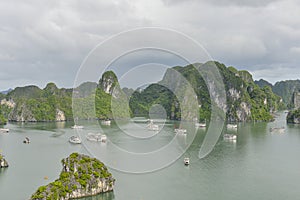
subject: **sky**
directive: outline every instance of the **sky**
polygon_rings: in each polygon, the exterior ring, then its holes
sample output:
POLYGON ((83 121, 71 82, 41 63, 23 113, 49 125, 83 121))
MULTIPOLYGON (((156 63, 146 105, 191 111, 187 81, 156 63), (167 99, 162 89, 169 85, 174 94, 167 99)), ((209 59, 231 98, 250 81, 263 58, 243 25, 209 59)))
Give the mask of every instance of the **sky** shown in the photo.
MULTIPOLYGON (((227 65, 251 71, 255 80, 262 78, 272 83, 283 80, 300 78, 300 0, 150 0, 113 0, 109 1, 103 0, 63 0, 38 0, 0 0, 0 91, 15 87, 34 84, 42 88, 49 82, 54 82, 60 87, 73 87, 80 68, 91 51, 101 44, 121 33, 129 30, 146 27, 155 27, 177 31, 193 39, 205 49, 211 58, 227 65)), ((166 67, 185 64, 182 60, 157 52, 142 51, 124 59, 118 62, 113 62, 115 69, 123 72, 130 81, 124 81, 124 86, 135 87, 134 83, 141 84, 161 79, 166 67), (161 63, 162 67, 157 64, 152 68, 146 61, 152 63, 150 58, 154 58, 155 63, 161 63), (143 71, 143 75, 135 76, 135 72, 143 71)), ((102 51, 100 55, 117 53, 119 45, 108 45, 107 51, 102 51)), ((126 46, 146 38, 146 34, 129 38, 126 42, 126 46)), ((173 39, 174 45, 189 51, 188 46, 173 39)), ((203 62, 200 58, 194 61, 203 62)), ((100 60, 97 64, 102 65, 100 60)), ((97 74, 98 78, 102 74, 97 74)))

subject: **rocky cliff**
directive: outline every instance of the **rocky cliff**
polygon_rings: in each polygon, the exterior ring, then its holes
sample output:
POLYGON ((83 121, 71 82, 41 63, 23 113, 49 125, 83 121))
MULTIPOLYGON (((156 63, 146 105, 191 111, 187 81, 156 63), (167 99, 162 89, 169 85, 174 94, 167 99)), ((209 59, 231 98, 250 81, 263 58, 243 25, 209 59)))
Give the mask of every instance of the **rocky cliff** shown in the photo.
POLYGON ((281 98, 273 93, 270 87, 259 88, 254 82, 251 74, 244 70, 240 71, 232 67, 227 67, 223 64, 216 62, 210 61, 203 64, 198 63, 186 66, 185 67, 177 66, 167 70, 162 81, 157 84, 153 84, 142 91, 135 91, 130 100, 130 107, 134 114, 141 115, 146 115, 150 107, 154 104, 162 104, 166 110, 167 114, 170 119, 181 119, 182 114, 180 109, 181 105, 178 104, 178 97, 184 96, 185 90, 183 86, 186 84, 180 80, 185 79, 192 88, 193 88, 198 100, 199 114, 198 118, 202 121, 210 119, 211 105, 215 104, 226 113, 228 121, 271 121, 273 118, 271 113, 277 110, 281 104, 281 98), (224 88, 226 95, 226 99, 220 99, 218 93, 214 88, 215 85, 220 85, 224 83, 224 88), (211 76, 209 68, 214 68, 217 67, 222 78, 216 79, 214 75, 211 76), (204 80, 203 76, 210 77, 210 79, 204 80), (179 91, 176 95, 173 91, 179 91))
POLYGON ((295 109, 297 110, 290 111, 287 116, 286 119, 287 119, 287 123, 300 124, 300 109, 295 109))
POLYGON ((63 168, 59 178, 53 182, 45 186, 41 186, 31 197, 30 200, 40 200, 55 199, 64 200, 80 198, 89 196, 93 196, 101 193, 108 192, 113 190, 115 180, 112 176, 108 171, 105 165, 97 159, 88 157, 88 156, 76 153, 72 153, 69 157, 62 160, 63 168))

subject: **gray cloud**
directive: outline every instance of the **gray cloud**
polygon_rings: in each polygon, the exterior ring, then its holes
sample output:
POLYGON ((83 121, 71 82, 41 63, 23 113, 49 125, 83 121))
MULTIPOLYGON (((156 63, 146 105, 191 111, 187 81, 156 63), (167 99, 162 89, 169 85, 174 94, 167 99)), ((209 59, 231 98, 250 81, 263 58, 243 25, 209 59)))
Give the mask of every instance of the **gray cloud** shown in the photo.
MULTIPOLYGON (((15 0, 9 1, 0 0, 0 90, 27 84, 36 84, 43 88, 48 81, 54 81, 61 87, 71 87, 81 62, 96 45, 115 34, 133 28, 147 26, 156 26, 174 29, 182 32, 190 36, 203 45, 214 59, 229 65, 233 65, 240 69, 247 69, 254 74, 255 78, 265 78, 272 82, 283 79, 294 79, 300 76, 299 69, 300 57, 300 3, 296 0, 224 0, 200 1, 192 0, 180 1, 176 0, 132 1, 97 1, 91 0, 83 1, 71 0, 61 1, 57 0, 51 1, 19 1, 15 0)), ((129 39, 128 43, 134 43, 145 38, 142 36, 129 39)), ((131 62, 127 59, 119 65, 130 66, 131 62)), ((114 52, 118 46, 114 46, 108 49, 106 53, 114 52)), ((184 44, 173 44, 188 51, 184 44)), ((165 55, 161 55, 162 63, 165 59, 165 55)), ((168 64, 175 64, 173 61, 168 64)), ((136 65, 133 60, 132 65, 136 65)))

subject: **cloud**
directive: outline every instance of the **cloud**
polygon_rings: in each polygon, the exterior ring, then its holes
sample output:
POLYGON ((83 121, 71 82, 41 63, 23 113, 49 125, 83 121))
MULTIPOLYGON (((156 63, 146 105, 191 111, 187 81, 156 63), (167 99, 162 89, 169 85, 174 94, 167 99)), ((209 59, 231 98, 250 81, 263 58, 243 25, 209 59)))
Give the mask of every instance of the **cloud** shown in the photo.
MULTIPOLYGON (((31 0, 23 1, 13 0, 9 1, 0 1, 0 67, 1 89, 27 84, 36 84, 42 87, 49 81, 55 81, 59 86, 72 87, 78 69, 82 61, 95 46, 117 33, 133 28, 147 26, 155 26, 174 29, 187 34, 203 45, 214 59, 229 65, 233 65, 240 69, 247 69, 254 73, 254 77, 263 77, 264 72, 266 77, 270 77, 270 72, 274 72, 271 80, 280 79, 284 76, 279 73, 286 69, 284 79, 295 78, 295 74, 290 69, 299 67, 300 25, 300 2, 296 0, 215 0, 210 1, 202 0, 198 1, 194 0, 181 1, 177 0, 154 0, 150 2, 145 0, 118 1, 90 0, 85 1, 71 0, 35 1, 31 0), (282 71, 275 68, 281 66, 282 71)), ((143 35, 126 42, 133 43, 143 39, 143 35)), ((189 48, 175 42, 171 45, 176 45, 188 52, 189 48)), ((123 64, 127 66, 134 65, 135 61, 126 60, 123 64)), ((115 51, 119 46, 115 46, 107 49, 108 54, 115 51)), ((165 61, 163 54, 160 60, 165 61)))

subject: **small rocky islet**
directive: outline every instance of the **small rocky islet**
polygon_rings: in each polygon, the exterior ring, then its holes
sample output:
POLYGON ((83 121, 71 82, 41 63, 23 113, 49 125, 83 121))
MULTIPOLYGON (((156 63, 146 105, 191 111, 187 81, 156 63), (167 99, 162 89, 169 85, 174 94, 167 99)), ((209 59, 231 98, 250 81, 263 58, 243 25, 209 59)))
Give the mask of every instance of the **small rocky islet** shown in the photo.
POLYGON ((7 162, 2 154, 0 154, 0 168, 7 168, 9 166, 8 162, 7 162))
POLYGON ((111 191, 113 191, 115 180, 112 176, 108 171, 107 167, 100 161, 95 158, 90 157, 82 154, 77 153, 73 153, 67 158, 62 159, 63 168, 58 179, 48 185, 39 187, 35 193, 31 196, 30 200, 43 200, 54 199, 63 200, 83 198, 83 197, 92 196, 111 191))

